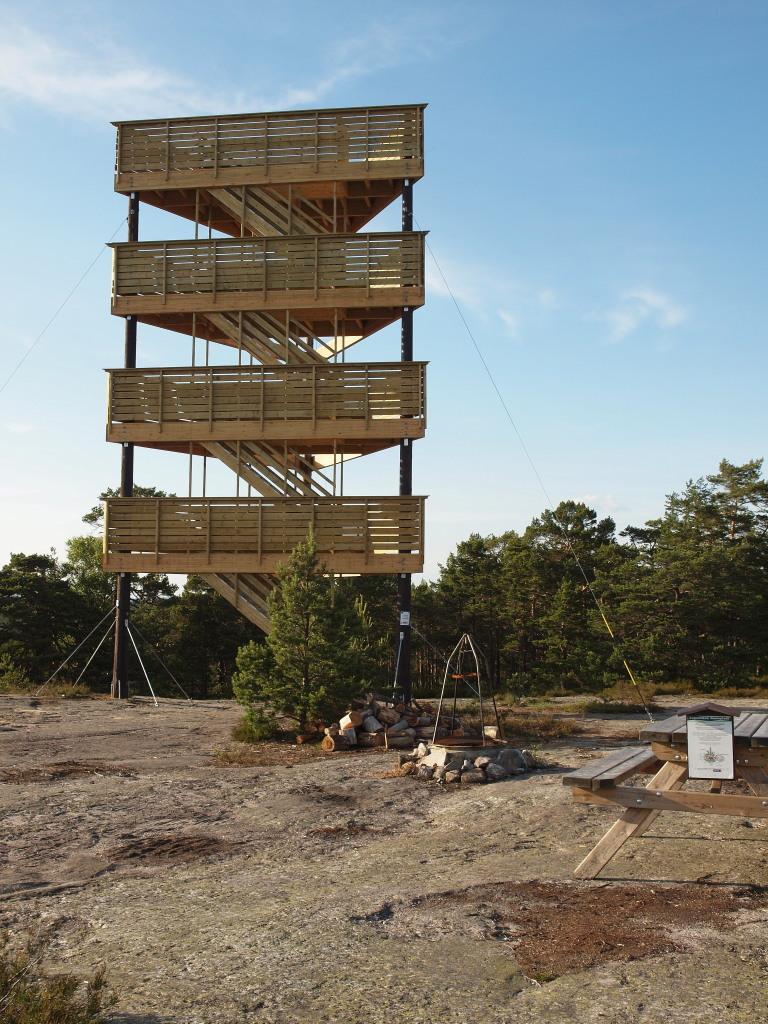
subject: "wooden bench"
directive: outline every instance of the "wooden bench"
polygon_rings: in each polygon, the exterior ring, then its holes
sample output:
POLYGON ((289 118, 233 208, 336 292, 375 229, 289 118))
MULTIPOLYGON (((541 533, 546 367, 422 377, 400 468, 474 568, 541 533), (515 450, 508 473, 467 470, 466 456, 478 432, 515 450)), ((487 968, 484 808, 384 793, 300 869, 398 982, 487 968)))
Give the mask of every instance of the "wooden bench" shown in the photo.
POLYGON ((621 748, 602 758, 564 776, 563 784, 584 789, 595 790, 612 787, 635 774, 648 772, 658 764, 658 756, 648 747, 635 747, 621 748))
POLYGON ((768 712, 748 710, 736 716, 734 726, 735 775, 752 790, 752 796, 722 792, 722 781, 712 780, 708 794, 698 791, 680 792, 687 781, 687 723, 684 715, 673 715, 664 721, 647 725, 640 734, 640 740, 651 741, 649 746, 624 747, 563 777, 563 783, 571 788, 574 802, 620 807, 623 813, 574 871, 577 878, 595 878, 629 838, 641 836, 662 811, 733 815, 768 819, 768 712), (655 772, 645 788, 619 785, 623 780, 643 772, 655 772))

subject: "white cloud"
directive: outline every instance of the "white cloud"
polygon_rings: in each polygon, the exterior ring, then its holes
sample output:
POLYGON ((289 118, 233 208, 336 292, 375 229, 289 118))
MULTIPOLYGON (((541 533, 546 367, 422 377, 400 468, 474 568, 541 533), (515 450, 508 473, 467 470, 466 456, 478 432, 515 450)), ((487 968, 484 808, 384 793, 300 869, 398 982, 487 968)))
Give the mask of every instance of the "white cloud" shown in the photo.
POLYGON ((13 421, 2 424, 2 429, 6 432, 15 435, 22 435, 30 433, 36 430, 36 426, 34 424, 17 421, 13 421))
POLYGON ((528 314, 540 314, 554 305, 555 293, 553 289, 529 284, 514 278, 502 267, 474 262, 461 258, 452 258, 441 254, 438 258, 428 240, 428 248, 425 275, 427 289, 430 297, 451 298, 451 292, 460 306, 473 306, 473 314, 482 317, 489 323, 493 320, 494 309, 504 324, 508 335, 515 337, 519 331, 522 316, 509 310, 509 303, 517 306, 527 318, 528 314))
POLYGON ((687 311, 669 296, 657 290, 645 287, 639 287, 623 292, 618 305, 604 314, 603 318, 611 327, 611 339, 616 342, 621 341, 643 326, 648 325, 667 330, 676 328, 685 323, 688 317, 687 311))
POLYGON ((516 314, 504 309, 499 309, 498 313, 501 320, 504 325, 506 332, 510 337, 515 338, 519 335, 520 319, 516 314))
POLYGON ((607 515, 612 517, 614 513, 625 507, 611 494, 600 494, 588 493, 574 499, 598 511, 598 515, 607 515))
POLYGON ((343 82, 419 58, 430 58, 436 49, 447 45, 447 38, 439 23, 431 24, 428 31, 406 32, 397 27, 376 23, 357 38, 347 37, 329 50, 326 70, 302 85, 288 83, 274 92, 221 95, 202 88, 192 79, 167 67, 155 67, 114 46, 107 38, 94 45, 93 41, 70 45, 6 18, 0 23, 0 99, 8 103, 30 103, 63 114, 106 120, 209 113, 230 109, 282 109, 319 103, 343 82))
POLYGON ((452 263, 441 260, 442 273, 438 270, 433 256, 426 265, 425 272, 425 281, 428 294, 450 299, 452 293, 458 303, 475 306, 481 303, 480 295, 474 285, 469 282, 470 275, 466 269, 452 263))

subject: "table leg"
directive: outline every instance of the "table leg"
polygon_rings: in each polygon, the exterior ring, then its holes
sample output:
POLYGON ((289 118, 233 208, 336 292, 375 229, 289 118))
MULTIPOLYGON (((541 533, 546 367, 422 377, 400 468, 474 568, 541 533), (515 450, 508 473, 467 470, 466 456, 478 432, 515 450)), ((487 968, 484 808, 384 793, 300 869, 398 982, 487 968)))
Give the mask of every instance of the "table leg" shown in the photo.
MULTIPOLYGON (((631 836, 634 838, 639 838, 645 834, 662 812, 659 810, 652 810, 644 822, 638 826, 631 836)), ((687 771, 683 771, 678 773, 676 778, 665 787, 666 791, 675 791, 681 789, 687 780, 687 771)), ((678 767, 685 767, 685 764, 676 763, 678 767)), ((653 782, 650 782, 647 788, 653 788, 653 782)))
MULTIPOLYGON (((763 768, 756 766, 739 766, 737 769, 737 774, 746 781, 749 787, 756 796, 761 796, 768 797, 768 773, 763 768)), ((762 819, 757 821, 752 822, 753 828, 763 829, 768 827, 768 822, 762 819)))
MULTIPOLYGON (((660 812, 655 810, 628 808, 574 871, 575 877, 588 879, 595 878, 610 861, 629 838, 641 833, 660 812)), ((687 776, 687 763, 666 762, 651 780, 645 788, 660 791, 665 791, 682 788, 687 776)))
POLYGON ((746 781, 749 787, 756 796, 768 796, 768 773, 763 768, 756 766, 739 766, 737 769, 737 774, 746 781))

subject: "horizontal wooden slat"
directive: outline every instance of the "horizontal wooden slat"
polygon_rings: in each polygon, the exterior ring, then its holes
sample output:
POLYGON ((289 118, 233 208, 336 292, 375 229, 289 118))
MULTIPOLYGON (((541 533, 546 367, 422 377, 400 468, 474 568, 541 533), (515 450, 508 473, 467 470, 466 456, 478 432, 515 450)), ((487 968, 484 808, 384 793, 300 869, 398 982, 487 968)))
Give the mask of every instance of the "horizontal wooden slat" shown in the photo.
POLYGON ((571 786, 595 789, 611 786, 633 774, 639 773, 659 760, 650 747, 623 747, 604 757, 596 760, 563 777, 563 784, 571 786))
POLYGON ((654 722, 649 725, 644 727, 640 732, 639 737, 641 741, 672 742, 672 735, 681 727, 685 728, 685 717, 680 715, 674 715, 659 722, 654 722))
POLYGON ((311 180, 351 180, 367 178, 420 177, 423 173, 423 105, 395 107, 360 108, 184 118, 117 123, 115 188, 122 191, 132 188, 169 188, 179 184, 194 186, 311 180))
POLYGON ((746 796, 738 794, 715 794, 699 792, 676 792, 662 789, 657 791, 632 787, 617 787, 600 791, 592 791, 578 787, 573 789, 573 797, 576 802, 608 806, 617 805, 630 808, 660 811, 680 811, 699 814, 704 813, 767 818, 768 814, 768 802, 759 796, 746 796))
POLYGON ((104 568, 109 571, 151 571, 158 568, 171 571, 250 572, 273 572, 313 528, 319 559, 331 571, 364 572, 421 571, 423 564, 424 497, 419 497, 309 498, 201 498, 175 499, 116 498, 106 501, 104 552, 104 568))
POLYGON ((384 233, 282 236, 252 238, 113 243, 113 311, 121 313, 155 310, 292 308, 298 306, 353 305, 371 306, 420 305, 423 301, 424 277, 424 232, 384 233))
POLYGON ((209 437, 250 439, 292 437, 311 438, 315 433, 324 438, 365 437, 373 431, 376 437, 423 436, 425 413, 425 362, 393 363, 271 365, 120 369, 110 370, 108 438, 112 440, 195 440, 209 437))

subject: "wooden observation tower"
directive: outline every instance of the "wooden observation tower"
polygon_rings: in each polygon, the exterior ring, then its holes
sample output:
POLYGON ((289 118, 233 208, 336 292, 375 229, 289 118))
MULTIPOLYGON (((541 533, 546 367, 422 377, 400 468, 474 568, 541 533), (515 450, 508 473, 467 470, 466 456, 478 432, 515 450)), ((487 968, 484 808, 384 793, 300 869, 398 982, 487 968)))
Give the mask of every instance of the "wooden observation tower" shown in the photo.
POLYGON ((132 572, 197 573, 260 629, 270 629, 266 601, 277 569, 312 526, 319 558, 332 573, 395 573, 399 578, 398 685, 410 695, 410 573, 423 570, 424 498, 411 494, 412 441, 425 432, 425 364, 413 360, 413 310, 424 303, 424 235, 413 231, 412 188, 423 173, 423 105, 413 105, 117 122, 115 190, 129 197, 128 242, 113 244, 112 313, 125 318, 125 368, 109 370, 107 439, 122 445, 121 496, 105 502, 104 569, 119 574, 113 696, 127 697, 126 624, 132 572), (133 497, 133 461, 135 445, 177 452, 190 458, 190 493, 184 498, 133 497), (395 446, 400 448, 399 494, 350 496, 342 489, 345 460, 395 446), (137 324, 142 322, 191 337, 190 366, 136 367, 137 324), (401 362, 351 362, 346 350, 400 319, 401 362), (208 496, 191 493, 194 457, 219 458, 234 474, 233 496, 208 496), (189 238, 143 242, 138 240, 141 201, 179 216, 189 238), (399 196, 402 200, 402 232, 365 232, 366 224, 399 196), (205 342, 205 364, 195 359, 198 339, 205 342))

